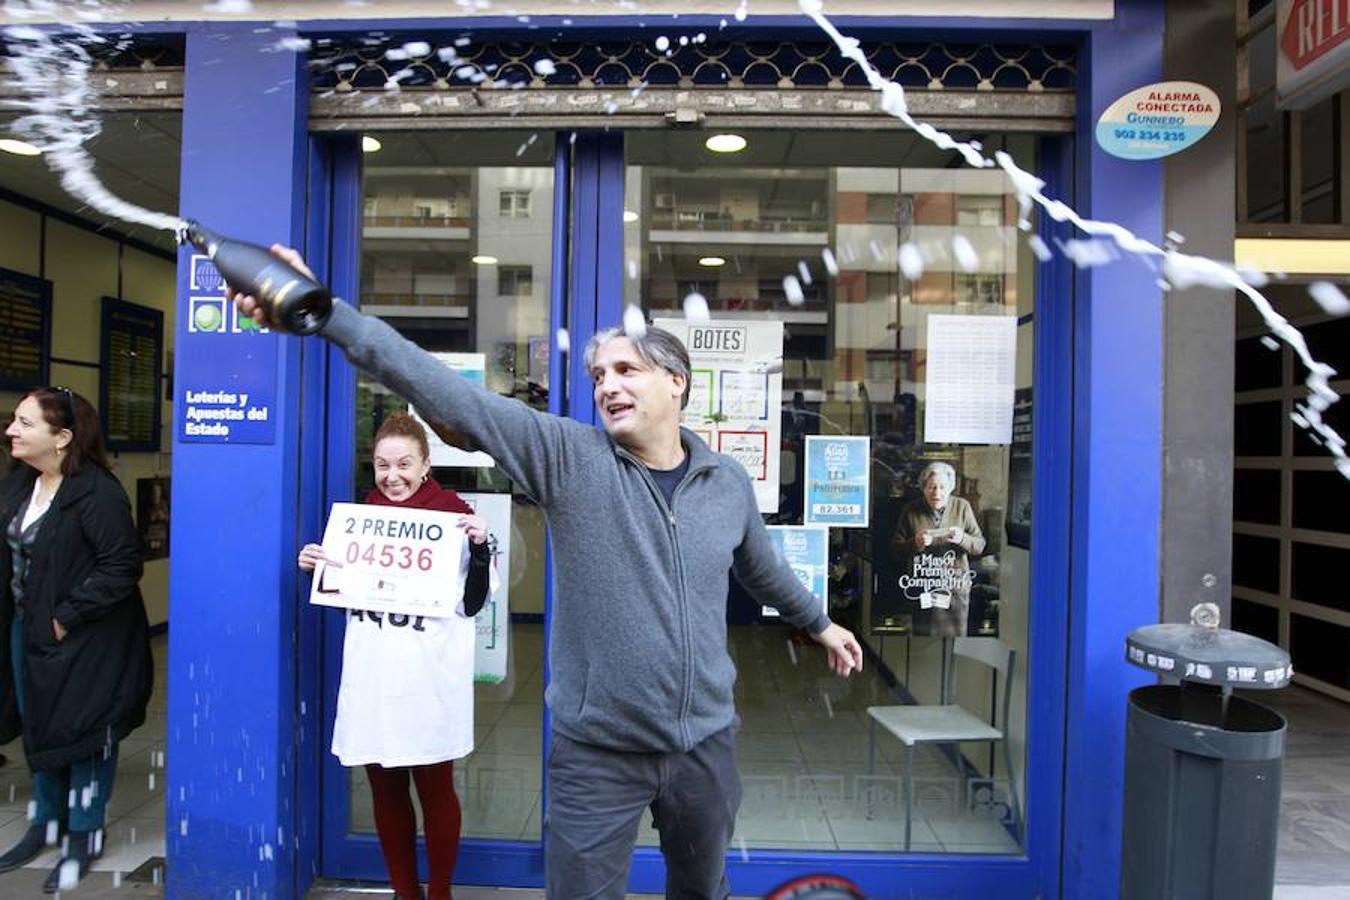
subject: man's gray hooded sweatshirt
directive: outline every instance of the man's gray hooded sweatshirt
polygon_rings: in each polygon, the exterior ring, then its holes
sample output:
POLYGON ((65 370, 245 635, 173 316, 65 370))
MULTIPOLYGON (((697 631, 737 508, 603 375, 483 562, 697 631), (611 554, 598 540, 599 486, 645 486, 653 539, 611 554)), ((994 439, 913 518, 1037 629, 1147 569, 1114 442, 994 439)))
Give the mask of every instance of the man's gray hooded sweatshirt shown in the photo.
POLYGON ((572 740, 628 751, 685 751, 734 722, 734 665, 729 655, 725 620, 730 573, 759 601, 776 607, 790 623, 820 633, 830 621, 775 549, 758 512, 751 482, 739 462, 715 453, 687 429, 680 432, 690 465, 668 506, 646 466, 596 427, 539 412, 467 381, 377 319, 338 302, 321 335, 341 345, 352 362, 413 403, 424 418, 448 426, 491 455, 503 472, 545 512, 551 529, 555 584, 550 654, 551 680, 546 694, 554 728, 572 740))

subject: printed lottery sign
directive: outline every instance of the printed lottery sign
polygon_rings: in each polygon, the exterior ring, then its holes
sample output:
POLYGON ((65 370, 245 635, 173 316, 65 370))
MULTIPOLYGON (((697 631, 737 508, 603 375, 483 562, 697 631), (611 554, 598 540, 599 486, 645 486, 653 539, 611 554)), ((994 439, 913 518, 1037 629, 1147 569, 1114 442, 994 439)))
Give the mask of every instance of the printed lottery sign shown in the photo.
POLYGON ((783 322, 717 320, 701 323, 683 319, 656 319, 653 324, 674 334, 686 345, 691 359, 690 398, 682 414, 682 425, 694 433, 713 450, 731 456, 743 465, 751 479, 760 513, 772 513, 778 511, 780 483, 781 408, 783 336, 783 322))
POLYGON ((464 532, 457 526, 459 514, 338 502, 331 509, 322 544, 327 561, 315 569, 310 598, 311 604, 428 617, 444 617, 454 614, 463 593, 459 575, 465 540, 464 532))
MULTIPOLYGON (((828 612, 828 566, 829 530, 824 527, 780 526, 767 526, 769 534, 778 552, 804 586, 820 603, 821 612, 828 612)), ((773 606, 761 606, 762 616, 775 617, 781 615, 773 606)))
POLYGON ((824 436, 808 435, 806 439, 804 524, 845 527, 867 527, 870 509, 870 439, 866 436, 824 436))

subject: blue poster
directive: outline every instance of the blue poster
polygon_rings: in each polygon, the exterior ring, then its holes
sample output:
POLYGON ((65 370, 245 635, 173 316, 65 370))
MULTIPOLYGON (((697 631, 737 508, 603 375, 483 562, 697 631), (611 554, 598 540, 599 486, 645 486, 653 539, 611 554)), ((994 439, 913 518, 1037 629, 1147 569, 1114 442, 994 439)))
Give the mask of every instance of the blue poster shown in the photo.
POLYGON ((239 316, 233 304, 226 301, 224 281, 214 264, 202 254, 190 255, 186 290, 181 293, 178 339, 175 409, 179 439, 185 442, 271 444, 275 442, 278 338, 249 318, 239 316))
MULTIPOLYGON (((781 526, 767 526, 770 537, 773 541, 776 549, 802 583, 819 602, 821 611, 828 612, 828 529, 823 527, 781 526)), ((763 616, 777 617, 779 613, 772 606, 762 606, 763 616)))
POLYGON ((870 438, 866 436, 833 436, 807 435, 805 446, 805 499, 803 520, 806 525, 822 525, 844 527, 867 527, 870 507, 870 438))

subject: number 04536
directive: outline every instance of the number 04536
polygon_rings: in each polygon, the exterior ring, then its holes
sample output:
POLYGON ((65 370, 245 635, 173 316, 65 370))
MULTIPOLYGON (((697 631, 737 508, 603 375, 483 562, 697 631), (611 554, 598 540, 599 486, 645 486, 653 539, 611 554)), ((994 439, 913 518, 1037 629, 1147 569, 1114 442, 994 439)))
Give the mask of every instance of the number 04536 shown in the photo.
POLYGON ((345 562, 349 564, 363 563, 384 569, 410 571, 415 569, 423 572, 430 571, 433 565, 433 554, 431 548, 425 547, 416 550, 408 545, 352 540, 346 544, 344 556, 345 562))

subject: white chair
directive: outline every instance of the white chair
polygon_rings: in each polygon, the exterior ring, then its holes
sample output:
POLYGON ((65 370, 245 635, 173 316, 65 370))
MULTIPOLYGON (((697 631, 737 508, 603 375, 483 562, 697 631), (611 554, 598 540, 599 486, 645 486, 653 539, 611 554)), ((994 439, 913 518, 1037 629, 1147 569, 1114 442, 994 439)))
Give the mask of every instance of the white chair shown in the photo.
MULTIPOLYGON (((875 706, 868 708, 871 729, 869 743, 869 774, 873 771, 875 763, 875 747, 878 725, 896 737, 906 747, 905 772, 905 849, 910 850, 912 832, 914 749, 919 743, 1001 742, 1009 788, 1014 829, 1020 834, 1020 811, 1013 773, 1009 743, 1005 738, 1009 712, 1016 651, 997 638, 957 638, 954 642, 952 658, 963 657, 981 662, 995 670, 1002 678, 1002 710, 992 725, 955 704, 875 706)), ((947 698, 949 673, 944 670, 942 692, 947 698)), ((990 771, 991 780, 996 772, 990 771)))

